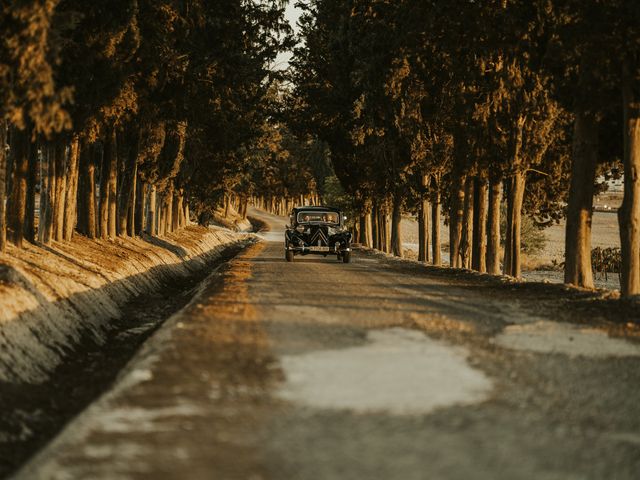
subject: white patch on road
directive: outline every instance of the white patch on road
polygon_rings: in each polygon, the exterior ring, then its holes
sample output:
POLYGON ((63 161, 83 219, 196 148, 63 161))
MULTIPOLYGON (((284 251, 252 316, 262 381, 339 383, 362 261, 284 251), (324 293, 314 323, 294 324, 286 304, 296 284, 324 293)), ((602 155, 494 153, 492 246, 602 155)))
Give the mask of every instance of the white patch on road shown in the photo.
POLYGON ((492 383, 482 372, 470 367, 466 360, 467 354, 466 350, 435 341, 418 331, 401 328, 385 329, 368 333, 369 344, 340 350, 327 350, 298 355, 285 356, 280 360, 287 379, 279 394, 285 400, 316 408, 331 409, 346 409, 361 413, 382 412, 398 415, 426 414, 437 408, 481 402, 486 399, 492 387, 492 383))
POLYGON ((595 328, 586 328, 571 324, 546 321, 538 321, 534 323, 523 325, 510 325, 501 334, 497 336, 495 342, 499 345, 510 349, 531 351, 542 353, 558 353, 573 356, 602 357, 617 356, 640 356, 640 345, 631 343, 622 339, 610 338, 606 332, 595 328))

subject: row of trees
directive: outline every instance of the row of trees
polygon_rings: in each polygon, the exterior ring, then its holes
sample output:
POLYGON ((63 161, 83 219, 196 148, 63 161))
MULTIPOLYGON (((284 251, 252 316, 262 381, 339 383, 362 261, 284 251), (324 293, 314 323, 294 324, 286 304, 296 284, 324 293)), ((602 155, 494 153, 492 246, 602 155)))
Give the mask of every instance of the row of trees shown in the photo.
POLYGON ((493 0, 478 2, 466 0, 313 0, 302 6, 301 41, 293 60, 290 125, 297 133, 313 132, 329 146, 335 172, 360 213, 359 229, 362 242, 401 255, 400 224, 402 212, 416 212, 420 222, 420 260, 440 264, 440 212, 442 206, 449 223, 451 266, 499 273, 503 242, 502 272, 520 276, 522 214, 531 216, 541 227, 567 215, 565 282, 592 288, 590 230, 596 173, 611 171, 620 160, 624 163, 625 199, 619 214, 623 255, 622 293, 627 296, 640 293, 640 55, 640 3, 626 0, 601 1, 557 0, 493 0), (500 238, 501 203, 506 202, 506 234, 500 238), (429 256, 428 223, 432 223, 431 252, 429 256))
POLYGON ((246 209, 246 200, 258 188, 272 188, 267 170, 280 163, 288 147, 282 139, 271 156, 264 152, 265 138, 279 136, 279 128, 273 119, 280 109, 274 87, 280 75, 270 69, 278 53, 290 45, 291 33, 282 1, 230 0, 203 2, 192 0, 26 0, 0 6, 0 180, 0 251, 6 248, 6 235, 19 248, 25 241, 46 243, 70 239, 76 230, 89 237, 110 238, 141 233, 162 234, 185 225, 191 216, 205 223, 217 206, 233 196, 246 209))

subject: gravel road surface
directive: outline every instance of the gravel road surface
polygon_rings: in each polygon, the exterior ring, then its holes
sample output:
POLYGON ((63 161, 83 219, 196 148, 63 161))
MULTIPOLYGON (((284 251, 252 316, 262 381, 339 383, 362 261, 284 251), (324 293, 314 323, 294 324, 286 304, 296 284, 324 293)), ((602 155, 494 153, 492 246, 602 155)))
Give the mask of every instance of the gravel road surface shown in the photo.
POLYGON ((342 479, 640 479, 640 335, 636 310, 621 309, 613 320, 594 294, 550 286, 518 285, 504 279, 451 270, 431 268, 369 252, 356 252, 350 265, 318 256, 297 257, 293 263, 284 262, 281 218, 253 211, 272 231, 202 283, 194 300, 150 338, 120 376, 114 387, 69 424, 67 428, 15 476, 21 479, 342 479))

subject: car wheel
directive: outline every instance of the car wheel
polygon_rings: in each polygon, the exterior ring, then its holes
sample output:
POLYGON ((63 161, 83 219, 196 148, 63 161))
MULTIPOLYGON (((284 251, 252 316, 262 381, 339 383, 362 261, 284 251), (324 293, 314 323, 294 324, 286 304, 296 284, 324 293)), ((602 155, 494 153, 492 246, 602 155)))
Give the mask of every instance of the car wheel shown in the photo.
POLYGON ((294 252, 291 250, 286 250, 285 255, 286 261, 288 262, 292 262, 294 259, 294 252))
POLYGON ((342 255, 342 259, 343 263, 350 263, 350 256, 351 252, 344 252, 342 255))

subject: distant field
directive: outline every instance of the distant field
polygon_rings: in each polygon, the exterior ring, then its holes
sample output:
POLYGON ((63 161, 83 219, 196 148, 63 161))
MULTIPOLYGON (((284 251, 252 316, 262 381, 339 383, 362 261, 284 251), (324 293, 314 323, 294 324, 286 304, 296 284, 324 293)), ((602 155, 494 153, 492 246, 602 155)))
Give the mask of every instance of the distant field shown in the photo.
MULTIPOLYGON (((528 265, 536 265, 540 266, 551 265, 555 259, 558 264, 564 262, 565 234, 565 220, 544 230, 547 241, 544 250, 528 260, 523 270, 527 270, 528 265)), ((615 211, 596 211, 593 216, 592 235, 592 247, 620 247, 619 230, 615 211)), ((417 221, 410 217, 404 217, 402 224, 402 233, 405 255, 410 258, 417 258, 418 228, 417 221)), ((547 281, 555 283, 563 282, 562 271, 538 270, 525 271, 524 279, 536 281, 547 281)), ((601 288, 620 288, 617 274, 609 275, 608 280, 596 278, 596 285, 601 288)), ((441 236, 443 245, 449 244, 449 228, 442 223, 441 228, 441 236)), ((442 259, 448 262, 448 255, 444 254, 442 259)))

